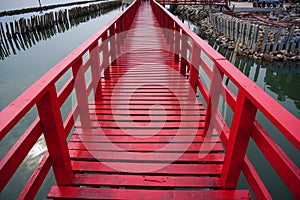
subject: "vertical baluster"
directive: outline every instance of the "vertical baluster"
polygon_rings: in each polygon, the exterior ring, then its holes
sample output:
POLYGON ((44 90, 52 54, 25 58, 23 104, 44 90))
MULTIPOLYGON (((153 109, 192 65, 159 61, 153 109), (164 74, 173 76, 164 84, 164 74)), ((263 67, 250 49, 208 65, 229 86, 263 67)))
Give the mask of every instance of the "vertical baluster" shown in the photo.
POLYGON ((122 17, 115 23, 117 24, 116 31, 116 35, 117 33, 116 38, 117 38, 116 41, 117 53, 120 54, 121 52, 121 48, 120 48, 123 43, 123 33, 124 35, 123 30, 123 17, 122 17))
POLYGON ((223 166, 221 175, 221 179, 224 189, 235 189, 237 185, 241 170, 244 159, 250 138, 251 133, 254 120, 256 115, 257 109, 249 99, 245 95, 243 90, 242 92, 240 88, 237 98, 237 100, 231 126, 230 133, 223 166))
POLYGON ((88 97, 86 83, 85 77, 85 73, 84 69, 82 65, 82 58, 81 58, 76 61, 75 61, 73 65, 72 64, 73 75, 75 78, 75 83, 74 88, 75 86, 76 95, 78 106, 79 113, 81 125, 82 129, 90 129, 90 118, 88 104, 88 97))
POLYGON ((65 137, 64 129, 58 101, 57 96, 56 90, 54 85, 51 85, 49 89, 46 93, 37 103, 37 108, 43 131, 48 150, 57 184, 60 185, 66 185, 70 184, 73 176, 69 152, 68 151, 67 143, 65 137))
POLYGON ((116 34, 115 24, 113 24, 110 29, 110 39, 109 37, 110 45, 110 50, 111 62, 110 64, 111 66, 116 65, 117 54, 116 41, 116 36, 115 32, 116 34))
POLYGON ((200 55, 200 48, 193 42, 192 46, 191 61, 189 65, 190 67, 190 74, 189 83, 191 88, 192 86, 193 91, 189 90, 190 94, 189 93, 189 98, 195 98, 197 91, 197 84, 199 71, 200 55), (193 94, 190 92, 194 92, 193 94))
POLYGON ((108 45, 108 41, 107 37, 108 39, 107 31, 103 34, 102 39, 102 46, 103 56, 102 69, 104 69, 104 78, 106 79, 110 79, 110 67, 109 58, 108 45))
POLYGON ((171 35, 170 40, 170 51, 173 52, 174 52, 175 48, 175 40, 174 42, 175 34, 176 34, 175 31, 175 24, 173 20, 171 18, 170 20, 171 22, 169 32, 170 30, 171 35))
POLYGON ((102 89, 101 76, 101 72, 99 52, 98 40, 91 45, 89 52, 90 50, 91 68, 92 81, 94 93, 95 97, 95 101, 97 96, 97 99, 102 99, 102 89))
POLYGON ((220 71, 217 66, 214 65, 213 68, 212 77, 209 77, 211 80, 209 92, 210 94, 209 99, 207 103, 206 115, 206 119, 204 127, 204 136, 211 136, 213 131, 214 126, 213 125, 215 121, 215 117, 217 113, 218 109, 219 99, 222 89, 222 85, 223 75, 225 75, 221 72, 220 71))
POLYGON ((174 42, 174 60, 175 62, 179 62, 180 45, 181 38, 180 37, 180 29, 179 25, 175 23, 175 36, 173 44, 174 42))
POLYGON ((185 78, 186 74, 186 67, 188 63, 187 60, 187 48, 188 44, 187 37, 184 33, 182 33, 181 40, 182 44, 181 44, 182 46, 180 50, 181 52, 181 59, 180 68, 180 72, 185 78))

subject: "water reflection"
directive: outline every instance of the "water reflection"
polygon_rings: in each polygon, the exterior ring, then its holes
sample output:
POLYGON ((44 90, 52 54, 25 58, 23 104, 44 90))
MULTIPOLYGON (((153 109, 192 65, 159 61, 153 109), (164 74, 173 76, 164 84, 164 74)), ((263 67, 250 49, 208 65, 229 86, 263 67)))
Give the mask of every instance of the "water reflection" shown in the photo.
MULTIPOLYGON (((299 91, 300 81, 300 63, 294 62, 295 63, 290 62, 282 63, 283 62, 275 63, 277 62, 255 61, 250 59, 238 57, 235 62, 235 66, 248 77, 252 80, 266 92, 275 99, 298 118, 300 119, 300 95, 299 91)), ((211 41, 210 44, 229 60, 231 60, 232 52, 221 48, 211 41)))
MULTIPOLYGON (((74 27, 93 19, 97 18, 113 9, 111 8, 105 8, 105 7, 99 10, 93 10, 93 12, 84 12, 84 15, 79 14, 76 12, 76 17, 73 16, 74 9, 62 11, 57 12, 60 14, 54 13, 47 13, 42 21, 46 21, 48 22, 41 27, 39 27, 40 20, 35 21, 36 16, 32 16, 31 20, 22 18, 18 23, 17 21, 13 22, 6 23, 4 27, 0 22, 0 38, 1 36, 0 45, 0 59, 3 60, 7 57, 11 56, 11 54, 17 54, 17 52, 30 48, 35 45, 41 41, 46 40, 51 38, 58 33, 63 33, 74 27), (25 31, 23 31, 23 25, 21 24, 25 24, 25 31), (66 16, 62 19, 60 19, 61 16, 66 16), (35 28, 35 24, 38 24, 35 28)), ((120 2, 113 3, 111 1, 112 7, 118 6, 120 2)), ((83 10, 81 7, 79 11, 83 10)))
POLYGON ((286 101, 287 98, 293 99, 296 106, 300 111, 300 95, 299 91, 300 81, 300 71, 299 62, 298 64, 298 68, 296 64, 294 67, 288 66, 269 66, 267 72, 266 70, 266 74, 265 81, 268 86, 267 86, 270 90, 278 95, 277 99, 280 101, 286 101))

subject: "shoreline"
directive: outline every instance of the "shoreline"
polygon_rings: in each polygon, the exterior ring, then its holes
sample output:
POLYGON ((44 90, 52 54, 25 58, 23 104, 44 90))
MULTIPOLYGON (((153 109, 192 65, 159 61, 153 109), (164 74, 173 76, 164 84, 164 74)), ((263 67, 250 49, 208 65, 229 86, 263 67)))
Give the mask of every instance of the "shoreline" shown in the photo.
MULTIPOLYGON (((230 23, 232 22, 239 21, 242 23, 246 23, 250 27, 252 23, 256 28, 256 34, 253 39, 252 33, 248 32, 246 38, 242 37, 243 42, 239 43, 237 50, 237 55, 247 57, 254 60, 258 60, 286 62, 300 61, 300 53, 299 49, 300 43, 292 43, 286 42, 284 45, 282 42, 287 34, 294 42, 294 38, 298 39, 300 35, 300 28, 296 26, 288 28, 281 27, 278 28, 271 25, 268 26, 260 24, 255 21, 244 20, 243 18, 237 18, 221 12, 213 12, 218 15, 219 21, 226 20, 231 20, 229 22, 231 30, 226 29, 226 26, 223 30, 219 30, 214 27, 216 21, 211 22, 211 12, 208 8, 202 7, 183 6, 179 6, 171 12, 191 22, 198 27, 201 36, 213 42, 215 42, 222 47, 232 52, 234 51, 239 37, 233 29, 230 23), (282 35, 277 37, 278 30, 282 31, 282 35), (288 34, 290 30, 292 34, 288 34)), ((247 30, 243 28, 242 30, 247 30)))
POLYGON ((5 11, 1 11, 0 13, 0 17, 7 16, 11 16, 15 15, 28 13, 32 12, 36 12, 43 11, 56 8, 68 6, 78 5, 90 3, 103 2, 107 2, 104 0, 85 0, 87 1, 73 2, 60 4, 37 7, 34 7, 19 9, 5 11))

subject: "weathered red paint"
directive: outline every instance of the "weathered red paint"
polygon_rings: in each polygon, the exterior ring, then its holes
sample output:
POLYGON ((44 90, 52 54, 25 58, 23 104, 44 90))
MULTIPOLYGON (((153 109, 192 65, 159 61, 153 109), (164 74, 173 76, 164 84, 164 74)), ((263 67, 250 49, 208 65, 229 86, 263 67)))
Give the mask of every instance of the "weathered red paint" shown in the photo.
POLYGON ((300 174, 299 169, 254 118, 257 109, 270 120, 270 122, 300 151, 300 123, 297 119, 246 77, 223 57, 156 2, 151 1, 152 12, 147 3, 142 6, 143 12, 138 11, 141 1, 137 0, 132 5, 63 60, 1 112, 0 117, 0 139, 2 140, 33 106, 37 105, 40 115, 24 133, 18 141, 0 163, 0 190, 3 189, 39 136, 44 133, 49 151, 39 164, 21 193, 18 199, 33 199, 51 167, 53 167, 57 184, 70 186, 53 186, 48 197, 57 198, 84 198, 88 199, 111 198, 143 198, 148 197, 152 199, 213 198, 250 198, 248 191, 226 190, 235 188, 240 172, 243 172, 257 198, 262 199, 272 199, 258 174, 245 154, 250 136, 297 199, 299 195, 300 174), (210 96, 220 93, 235 114, 230 129, 218 110, 204 109, 203 105, 188 98, 190 84, 194 90, 199 89, 206 103, 210 106, 210 96), (129 168, 139 168, 146 165, 155 167, 170 161, 168 156, 184 149, 184 144, 192 138, 191 130, 195 130, 195 137, 186 151, 173 163, 153 173, 137 174, 129 174, 110 168, 105 164, 112 162, 121 167, 125 165, 129 168), (129 108, 132 119, 145 127, 151 120, 146 112, 153 104, 161 104, 165 110, 156 109, 153 124, 147 129, 140 128, 133 136, 148 136, 144 138, 137 138, 124 134, 123 129, 135 128, 127 121, 128 114, 122 112, 129 108), (177 133, 173 130, 181 128, 180 121, 189 122, 198 122, 197 126, 185 125, 183 130, 168 151, 161 151, 161 157, 141 156, 141 152, 150 152, 165 146, 177 133), (64 122, 62 121, 59 110, 75 87, 78 91, 77 95, 80 105, 75 104, 64 122), (148 187, 159 187, 171 189, 175 187, 196 187, 219 188, 215 191, 199 190, 147 190, 118 189, 119 186, 148 187), (189 80, 183 80, 174 71, 170 72, 162 65, 130 70, 143 63, 162 63, 179 72, 184 76, 188 75, 189 80), (113 107, 111 102, 113 91, 117 83, 128 70, 132 72, 124 80, 121 88, 117 89, 119 100, 113 107), (216 79, 216 74, 226 75, 238 89, 238 96, 234 95, 221 80, 216 79), (160 48, 169 48, 174 52, 158 51, 143 51, 139 52, 139 45, 145 41, 160 48), (75 73, 57 93, 55 84, 69 69, 75 73), (220 140, 214 132, 208 140, 204 140, 209 120, 213 123, 220 135, 220 140), (140 82, 146 83, 142 88, 137 90, 131 98, 129 107, 125 107, 126 103, 126 94, 140 82), (139 31, 148 27, 157 26, 173 30, 165 35, 157 30, 151 33, 139 31), (154 130, 164 114, 168 114, 164 128, 158 131, 157 135, 152 136, 150 128, 154 130), (200 159, 197 155, 200 148, 216 142, 216 144, 205 157, 200 159), (207 88, 198 76, 198 65, 211 81, 212 85, 207 88), (107 138, 127 151, 134 152, 131 156, 113 149, 107 143, 107 138), (76 84, 80 75, 80 83, 85 83, 84 73, 91 65, 92 79, 88 84, 76 84), (92 120, 91 124, 86 121, 74 122, 73 116, 84 115, 92 120), (115 188, 91 188, 77 187, 77 185, 102 186, 111 186, 115 188), (77 128, 68 145, 65 142, 75 124, 77 128), (97 94, 94 102, 88 102, 87 98, 92 90, 97 94), (214 63, 214 69, 202 58, 200 54, 204 54, 214 63), (116 125, 112 109, 116 109, 121 117, 116 125), (114 34, 133 29, 125 38, 114 34), (154 83, 160 83, 178 93, 177 97, 169 90, 154 83), (90 58, 83 63, 82 57, 89 50, 90 58), (101 71, 105 68, 105 80, 100 81, 101 71), (117 57, 124 49, 130 50, 124 55, 117 57), (191 62, 186 58, 188 50, 191 55, 191 62), (220 86, 222 91, 214 90, 214 85, 220 86), (103 53, 103 63, 99 59, 99 53, 103 53), (194 109, 196 105, 200 105, 196 115, 194 109), (91 149, 87 150, 84 142, 88 143, 91 149), (106 39, 110 40, 110 51, 107 44, 106 39), (96 160, 98 156, 103 159, 101 163, 96 160), (94 129, 86 130, 90 124, 94 129), (182 118, 182 109, 186 116, 182 118), (91 172, 96 175, 83 174, 91 172), (82 113, 88 109, 90 113, 82 113), (109 63, 109 56, 113 62, 109 63), (82 105, 87 109, 80 109, 82 105), (187 41, 187 36, 192 43, 187 41), (182 35, 175 33, 180 31, 182 35))

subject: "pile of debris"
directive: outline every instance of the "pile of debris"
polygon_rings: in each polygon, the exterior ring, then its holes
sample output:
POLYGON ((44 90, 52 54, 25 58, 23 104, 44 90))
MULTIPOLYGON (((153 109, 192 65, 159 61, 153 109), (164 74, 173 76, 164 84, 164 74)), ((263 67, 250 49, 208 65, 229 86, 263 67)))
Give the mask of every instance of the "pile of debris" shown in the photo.
POLYGON ((269 16, 268 14, 269 19, 277 21, 289 21, 300 22, 300 5, 296 4, 297 5, 293 5, 282 8, 284 9, 279 9, 275 11, 270 12, 269 16))
MULTIPOLYGON (((300 24, 300 5, 296 5, 287 7, 283 9, 278 9, 278 11, 269 13, 269 16, 264 16, 272 20, 279 20, 292 23, 287 26, 287 28, 273 25, 266 20, 264 24, 258 19, 253 17, 251 20, 247 17, 246 21, 258 25, 259 29, 257 37, 257 48, 250 47, 245 44, 239 44, 238 55, 248 56, 254 59, 259 59, 279 61, 300 61, 300 54, 299 50, 300 42, 300 26, 295 26, 298 20, 300 24), (288 43, 289 34, 296 45, 290 47, 290 51, 283 47, 288 43), (279 30, 281 31, 281 35, 277 39, 276 37, 279 30), (293 27, 293 32, 290 34, 291 28, 289 27, 293 27), (269 33, 266 36, 265 33, 269 33)), ((201 37, 215 41, 219 45, 230 50, 234 50, 236 45, 236 38, 229 37, 228 35, 222 34, 220 30, 215 29, 210 22, 209 17, 209 7, 201 6, 196 7, 190 6, 177 6, 177 9, 173 13, 184 19, 187 19, 199 27, 201 37)), ((217 13, 223 18, 233 18, 233 16, 222 13, 217 13)))

